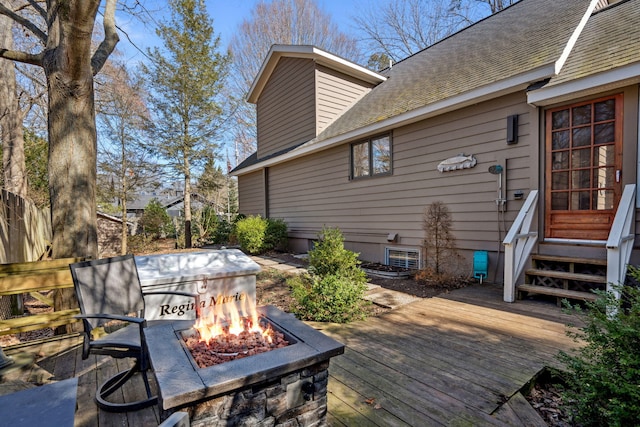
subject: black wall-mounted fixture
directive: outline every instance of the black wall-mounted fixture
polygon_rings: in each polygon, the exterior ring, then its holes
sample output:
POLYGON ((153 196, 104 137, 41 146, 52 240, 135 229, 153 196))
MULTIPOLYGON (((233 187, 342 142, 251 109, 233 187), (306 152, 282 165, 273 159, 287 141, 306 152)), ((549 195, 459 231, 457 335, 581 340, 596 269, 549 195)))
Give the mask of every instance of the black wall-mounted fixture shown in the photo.
POLYGON ((517 144, 518 140, 518 115, 511 115, 507 117, 507 141, 506 139, 508 145, 517 144))

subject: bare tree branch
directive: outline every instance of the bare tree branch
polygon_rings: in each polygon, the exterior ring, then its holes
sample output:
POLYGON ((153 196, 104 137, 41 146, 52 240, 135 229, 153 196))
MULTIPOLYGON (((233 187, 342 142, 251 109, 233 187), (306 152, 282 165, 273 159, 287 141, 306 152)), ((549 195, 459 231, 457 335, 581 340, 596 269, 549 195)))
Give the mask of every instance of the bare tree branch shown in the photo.
POLYGON ((328 14, 320 8, 317 0, 273 0, 257 2, 250 14, 238 27, 230 43, 230 49, 233 55, 233 71, 230 75, 229 90, 231 98, 239 102, 234 114, 233 135, 235 142, 236 163, 241 161, 256 150, 255 106, 242 102, 272 44, 290 44, 313 45, 355 62, 361 59, 358 49, 356 39, 342 32, 328 14))
POLYGON ((38 1, 34 0, 27 0, 28 2, 33 8, 42 18, 46 20, 47 16, 46 12, 40 5, 38 1))
POLYGON ((32 22, 16 13, 10 9, 6 7, 3 3, 0 3, 0 14, 7 16, 17 23, 31 31, 33 34, 41 40, 43 44, 47 42, 47 35, 39 28, 32 22))
POLYGON ((19 51, 4 49, 0 48, 0 58, 3 58, 33 65, 42 66, 43 54, 41 53, 35 54, 31 54, 19 51))
POLYGON ((103 40, 95 52, 91 60, 91 64, 94 76, 99 72, 114 49, 119 40, 116 27, 115 18, 115 12, 117 0, 107 0, 106 3, 103 19, 103 26, 105 35, 103 40))
POLYGON ((392 0, 387 3, 378 6, 362 7, 357 16, 353 18, 357 27, 364 36, 363 41, 367 42, 370 58, 380 58, 382 53, 394 60, 400 60, 421 50, 449 35, 492 13, 499 11, 518 0, 392 0))

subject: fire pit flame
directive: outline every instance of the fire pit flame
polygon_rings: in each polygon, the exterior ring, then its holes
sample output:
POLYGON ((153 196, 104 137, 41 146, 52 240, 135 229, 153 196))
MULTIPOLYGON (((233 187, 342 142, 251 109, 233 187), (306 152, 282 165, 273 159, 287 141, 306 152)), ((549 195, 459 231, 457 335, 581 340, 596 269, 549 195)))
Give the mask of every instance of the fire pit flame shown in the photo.
POLYGON ((289 345, 283 334, 273 329, 271 325, 267 319, 258 315, 258 312, 253 304, 245 302, 242 305, 242 312, 248 314, 243 316, 239 310, 230 309, 225 315, 218 306, 208 312, 206 316, 200 316, 196 322, 191 333, 182 335, 187 347, 199 367, 205 367, 269 351, 289 345))
POLYGON ((238 336, 244 331, 261 333, 264 337, 269 336, 270 333, 261 326, 255 305, 250 299, 244 298, 241 305, 242 314, 235 305, 230 305, 227 309, 227 314, 223 313, 222 306, 218 304, 208 311, 207 315, 199 317, 194 326, 194 328, 198 331, 201 341, 208 343, 213 339, 221 335, 231 334, 238 336))

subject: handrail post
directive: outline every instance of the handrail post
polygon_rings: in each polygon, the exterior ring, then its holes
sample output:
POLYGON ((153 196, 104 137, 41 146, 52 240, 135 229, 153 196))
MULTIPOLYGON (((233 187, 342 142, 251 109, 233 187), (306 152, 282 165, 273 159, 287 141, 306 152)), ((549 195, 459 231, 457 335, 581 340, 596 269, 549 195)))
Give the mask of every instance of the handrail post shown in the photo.
POLYGON ((538 196, 538 190, 532 190, 523 205, 503 242, 505 249, 504 283, 503 296, 504 302, 515 302, 516 282, 523 270, 527 260, 537 240, 538 233, 534 231, 530 231, 536 211, 538 196))
POLYGON ((619 300, 620 294, 616 286, 624 284, 626 277, 627 267, 633 248, 635 236, 634 230, 635 220, 635 200, 636 184, 629 184, 625 186, 606 245, 607 249, 607 291, 613 293, 619 300))

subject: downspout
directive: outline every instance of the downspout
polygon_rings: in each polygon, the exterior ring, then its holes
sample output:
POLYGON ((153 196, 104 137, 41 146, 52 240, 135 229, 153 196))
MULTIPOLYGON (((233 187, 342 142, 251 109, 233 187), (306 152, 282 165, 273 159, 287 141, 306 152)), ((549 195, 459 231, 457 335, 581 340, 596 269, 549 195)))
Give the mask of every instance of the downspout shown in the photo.
MULTIPOLYGON (((638 103, 637 107, 638 109, 637 113, 638 117, 637 116, 636 134, 637 138, 636 155, 636 185, 640 188, 640 85, 638 85, 638 103)), ((636 209, 640 207, 640 191, 636 191, 636 209)))
POLYGON ((269 204, 270 206, 269 199, 269 169, 270 168, 266 167, 263 170, 263 174, 264 196, 264 218, 269 218, 269 204))

